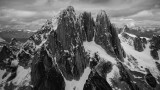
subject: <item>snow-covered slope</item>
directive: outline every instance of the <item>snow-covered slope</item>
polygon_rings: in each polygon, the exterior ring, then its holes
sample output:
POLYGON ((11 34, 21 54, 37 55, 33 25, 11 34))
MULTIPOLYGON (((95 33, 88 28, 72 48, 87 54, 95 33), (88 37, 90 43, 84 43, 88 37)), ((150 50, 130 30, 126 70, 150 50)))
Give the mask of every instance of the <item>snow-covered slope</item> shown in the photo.
MULTIPOLYGON (((153 59, 150 53, 150 50, 152 49, 149 48, 150 44, 148 40, 148 42, 145 46, 145 47, 144 51, 140 52, 135 50, 133 46, 128 43, 129 42, 124 40, 125 38, 121 35, 119 35, 120 41, 121 39, 121 44, 125 52, 126 52, 127 56, 125 59, 125 65, 128 66, 129 69, 133 71, 136 71, 146 74, 146 70, 144 69, 148 68, 150 70, 154 77, 156 77, 160 76, 159 69, 158 71, 157 67, 155 63, 157 61, 153 59), (134 60, 130 59, 133 58, 134 58, 134 60)), ((128 35, 134 38, 135 37, 137 36, 132 35, 127 33, 128 35)))
POLYGON ((89 53, 90 57, 94 57, 95 54, 99 55, 99 56, 101 59, 107 61, 105 62, 109 61, 113 63, 114 64, 116 64, 116 62, 115 58, 114 58, 107 54, 105 50, 99 45, 97 44, 93 41, 89 42, 85 41, 84 43, 83 41, 83 45, 86 51, 89 53))

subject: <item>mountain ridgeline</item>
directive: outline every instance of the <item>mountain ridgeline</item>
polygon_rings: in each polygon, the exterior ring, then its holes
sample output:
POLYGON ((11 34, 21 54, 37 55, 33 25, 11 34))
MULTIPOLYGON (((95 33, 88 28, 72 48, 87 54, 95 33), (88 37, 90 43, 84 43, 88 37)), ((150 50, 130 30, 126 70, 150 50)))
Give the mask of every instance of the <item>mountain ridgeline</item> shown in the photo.
POLYGON ((117 31, 114 25, 110 21, 105 11, 100 11, 97 16, 95 21, 90 12, 84 12, 77 16, 74 7, 70 6, 60 12, 58 17, 54 20, 50 21, 48 20, 45 25, 43 25, 41 29, 31 36, 23 45, 19 46, 18 45, 16 40, 12 40, 11 44, 3 47, 0 53, 0 89, 5 90, 160 90, 160 63, 158 54, 160 41, 160 36, 154 36, 149 42, 146 38, 136 37, 130 36, 125 30, 118 35, 117 31), (149 48, 149 52, 150 58, 143 57, 143 56, 149 48), (143 53, 138 55, 134 52, 143 53), (149 64, 146 60, 150 59, 149 64), (129 51, 130 47, 133 52, 129 51), (142 63, 145 61, 146 65, 142 63))

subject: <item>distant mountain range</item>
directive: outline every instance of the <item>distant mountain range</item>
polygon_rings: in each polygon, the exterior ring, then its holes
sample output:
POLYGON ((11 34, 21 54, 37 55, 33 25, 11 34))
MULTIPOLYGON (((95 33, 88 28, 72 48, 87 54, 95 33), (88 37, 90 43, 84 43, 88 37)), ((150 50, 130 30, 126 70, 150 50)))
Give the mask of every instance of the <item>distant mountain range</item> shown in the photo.
POLYGON ((0 31, 0 37, 5 40, 5 41, 10 42, 12 38, 16 38, 18 40, 22 42, 25 42, 29 37, 35 33, 36 32, 34 32, 30 30, 8 30, 4 31, 0 31))
MULTIPOLYGON (((22 42, 24 42, 38 30, 24 30, 8 29, 0 29, 0 37, 4 39, 5 41, 10 42, 10 41, 12 38, 16 38, 18 40, 22 42)), ((126 25, 123 27, 117 27, 118 34, 119 33, 123 30, 125 29, 126 32, 133 34, 137 36, 145 37, 150 38, 154 35, 160 35, 160 28, 158 27, 153 28, 137 27, 129 27, 126 25)))
POLYGON ((152 38, 154 34, 155 35, 160 35, 160 28, 151 28, 153 29, 149 28, 137 27, 129 27, 126 25, 122 28, 117 28, 117 29, 119 33, 123 31, 124 30, 126 32, 133 34, 137 36, 142 37, 152 38))

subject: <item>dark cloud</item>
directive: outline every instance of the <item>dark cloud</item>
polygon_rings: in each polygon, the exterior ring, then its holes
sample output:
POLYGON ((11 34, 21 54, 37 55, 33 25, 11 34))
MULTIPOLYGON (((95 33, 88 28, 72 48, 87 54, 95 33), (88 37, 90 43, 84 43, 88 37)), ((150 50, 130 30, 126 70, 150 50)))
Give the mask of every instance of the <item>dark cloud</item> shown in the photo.
POLYGON ((85 2, 90 3, 106 3, 112 0, 81 0, 79 1, 83 2, 87 3, 85 2))
POLYGON ((23 7, 24 7, 33 3, 35 1, 33 0, 0 0, 0 7, 14 8, 23 7))
POLYGON ((108 12, 110 16, 115 17, 125 17, 133 15, 140 12, 144 10, 154 10, 154 9, 159 7, 157 6, 160 6, 158 3, 160 3, 160 0, 141 0, 143 1, 136 4, 132 4, 134 5, 130 4, 128 4, 128 5, 132 5, 125 8, 116 10, 109 10, 108 12))
POLYGON ((65 8, 69 5, 70 5, 74 6, 78 13, 81 11, 85 10, 93 12, 95 17, 95 13, 97 13, 100 9, 106 10, 107 14, 112 18, 128 18, 133 19, 138 21, 139 20, 143 21, 144 20, 152 20, 156 21, 160 20, 159 18, 160 8, 160 0, 0 0, 0 22, 1 26, 4 25, 13 25, 11 26, 18 25, 27 24, 31 22, 37 21, 41 19, 45 19, 52 18, 55 14, 56 13, 63 8, 65 8), (154 15, 153 16, 145 15, 146 14, 150 14, 145 12, 151 12, 149 13, 154 15))

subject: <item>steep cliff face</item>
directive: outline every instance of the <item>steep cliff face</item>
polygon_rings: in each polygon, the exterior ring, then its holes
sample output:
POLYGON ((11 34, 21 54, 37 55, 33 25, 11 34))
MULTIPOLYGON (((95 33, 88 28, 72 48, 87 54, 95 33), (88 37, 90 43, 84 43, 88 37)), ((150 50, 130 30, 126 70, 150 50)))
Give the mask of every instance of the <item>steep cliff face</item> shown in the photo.
POLYGON ((110 22, 110 20, 109 20, 107 15, 105 11, 101 11, 97 16, 96 21, 96 27, 95 38, 95 42, 104 48, 108 54, 114 57, 116 57, 121 60, 123 61, 122 51, 121 48, 122 50, 120 43, 120 39, 119 41, 118 35, 115 28, 110 22))
POLYGON ((83 12, 85 13, 80 14, 77 19, 76 26, 76 28, 79 33, 78 38, 79 36, 80 40, 84 41, 88 41, 88 42, 92 41, 95 33, 95 23, 92 16, 91 17, 91 13, 87 12, 83 12))
POLYGON ((115 56, 114 50, 112 46, 111 39, 112 37, 110 27, 111 29, 111 24, 109 20, 107 15, 106 15, 105 11, 101 11, 97 16, 96 21, 97 22, 96 29, 95 42, 103 47, 107 52, 108 53, 113 56, 115 56))
POLYGON ((130 29, 126 26, 125 26, 121 33, 123 37, 127 40, 130 40, 127 42, 131 44, 129 45, 133 45, 135 50, 140 52, 144 51, 145 47, 145 44, 147 44, 147 42, 146 38, 142 38, 138 36, 131 34, 130 34, 126 32, 130 29))
POLYGON ((76 19, 75 12, 73 7, 68 7, 67 9, 63 10, 60 14, 60 15, 58 19, 58 23, 57 30, 52 32, 49 39, 49 47, 51 47, 51 51, 53 56, 54 56, 59 67, 64 76, 67 80, 71 80, 76 79, 74 80, 79 80, 80 77, 84 71, 84 70, 89 63, 89 60, 86 54, 85 53, 83 45, 82 47, 82 42, 79 37, 79 32, 80 31, 76 30, 76 19))
POLYGON ((105 79, 106 78, 101 77, 97 72, 92 71, 89 76, 88 79, 85 84, 83 90, 112 90, 112 88, 111 87, 105 79))
POLYGON ((135 50, 140 51, 138 52, 142 52, 144 50, 145 46, 141 38, 140 37, 136 37, 134 40, 134 46, 135 50))
POLYGON ((151 52, 150 52, 152 56, 155 60, 159 60, 158 51, 160 48, 159 43, 160 45, 160 36, 153 36, 150 42, 151 44, 150 49, 151 47, 151 52))
MULTIPOLYGON (((127 73, 131 76, 131 81, 136 82, 136 87, 138 89, 131 89, 133 90, 137 90, 141 89, 142 86, 144 88, 142 89, 149 90, 153 88, 158 89, 159 89, 159 84, 158 86, 157 81, 159 82, 159 79, 156 80, 158 74, 158 78, 159 76, 159 69, 158 67, 159 63, 159 59, 157 58, 158 61, 154 60, 157 59, 152 56, 158 56, 158 50, 156 51, 157 53, 150 53, 154 50, 153 47, 154 47, 157 40, 153 41, 153 39, 149 39, 144 37, 138 37, 132 34, 130 34, 126 32, 122 32, 119 36, 119 37, 121 40, 121 44, 124 48, 125 52, 126 52, 127 56, 125 59, 125 63, 124 64, 131 70, 127 73), (136 72, 140 70, 141 72, 136 72), (154 70, 154 71, 151 70, 155 69, 154 70), (133 65, 134 67, 131 66, 133 65)), ((134 83, 132 86, 134 86, 135 87, 134 83)))
POLYGON ((18 49, 16 53, 9 47, 4 46, 0 54, 0 62, 2 75, 0 75, 0 89, 9 90, 69 90, 129 90, 150 90, 154 88, 155 90, 159 90, 160 87, 159 82, 159 66, 159 61, 155 62, 151 56, 148 56, 148 52, 149 46, 147 40, 134 36, 134 37, 124 32, 118 35, 115 27, 111 23, 105 11, 100 11, 96 18, 95 22, 90 12, 84 12, 77 17, 74 7, 70 6, 65 9, 59 13, 57 19, 51 21, 49 20, 43 25, 41 29, 32 36, 18 49), (52 23, 56 21, 58 23, 52 23))

